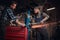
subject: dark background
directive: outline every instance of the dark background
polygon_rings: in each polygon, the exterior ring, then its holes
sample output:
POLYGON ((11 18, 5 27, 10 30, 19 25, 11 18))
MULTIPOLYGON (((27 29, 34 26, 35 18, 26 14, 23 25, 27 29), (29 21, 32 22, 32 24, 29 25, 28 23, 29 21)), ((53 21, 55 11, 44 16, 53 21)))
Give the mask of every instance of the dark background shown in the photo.
MULTIPOLYGON (((22 12, 24 12, 29 8, 33 8, 37 5, 44 5, 45 8, 45 9, 53 7, 57 8, 51 11, 47 11, 47 12, 50 17, 50 19, 48 20, 52 21, 50 20, 54 21, 58 21, 56 22, 60 21, 60 7, 59 3, 60 5, 59 0, 49 0, 45 1, 47 0, 14 0, 15 1, 18 3, 17 7, 15 11, 16 14, 20 13, 19 14, 22 12), (46 1, 45 5, 44 3, 46 1)), ((57 30, 56 27, 54 31, 56 32, 54 36, 56 37, 53 39, 58 40, 60 40, 60 27, 57 23, 57 30)), ((13 0, 10 0, 0 0, 0 5, 2 5, 4 7, 8 6, 9 2, 13 0)))
MULTIPOLYGON (((45 4, 46 4, 45 8, 56 7, 56 12, 55 10, 56 14, 55 12, 57 19, 55 20, 60 20, 60 11, 59 13, 60 8, 59 4, 59 0, 46 0, 48 1, 45 0, 12 0, 15 1, 18 3, 16 10, 16 13, 18 13, 26 11, 28 8, 28 7, 32 8, 33 7, 37 5, 35 4, 41 4, 39 5, 44 4, 45 1, 47 2, 45 4)), ((7 6, 8 5, 10 1, 13 1, 11 0, 0 0, 0 5, 7 6)))

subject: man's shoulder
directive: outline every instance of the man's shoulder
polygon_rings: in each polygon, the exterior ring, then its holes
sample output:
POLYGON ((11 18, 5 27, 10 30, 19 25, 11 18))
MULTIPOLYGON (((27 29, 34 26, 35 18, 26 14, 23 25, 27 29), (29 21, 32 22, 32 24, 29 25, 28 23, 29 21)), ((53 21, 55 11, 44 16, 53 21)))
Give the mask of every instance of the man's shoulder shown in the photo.
POLYGON ((11 8, 9 7, 7 7, 6 10, 11 10, 11 8))
POLYGON ((12 11, 12 9, 8 7, 5 9, 8 13, 11 13, 12 11))
POLYGON ((4 10, 2 11, 12 10, 8 7, 4 8, 4 10))

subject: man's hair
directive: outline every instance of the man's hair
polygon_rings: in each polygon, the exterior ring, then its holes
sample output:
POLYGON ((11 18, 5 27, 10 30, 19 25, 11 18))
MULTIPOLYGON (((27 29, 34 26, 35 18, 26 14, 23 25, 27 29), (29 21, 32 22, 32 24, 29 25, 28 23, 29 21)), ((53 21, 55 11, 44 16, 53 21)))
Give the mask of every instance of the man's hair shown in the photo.
POLYGON ((38 6, 36 6, 35 9, 39 9, 40 11, 40 7, 38 6))
POLYGON ((11 1, 9 4, 9 6, 15 4, 17 4, 17 2, 15 1, 11 1))

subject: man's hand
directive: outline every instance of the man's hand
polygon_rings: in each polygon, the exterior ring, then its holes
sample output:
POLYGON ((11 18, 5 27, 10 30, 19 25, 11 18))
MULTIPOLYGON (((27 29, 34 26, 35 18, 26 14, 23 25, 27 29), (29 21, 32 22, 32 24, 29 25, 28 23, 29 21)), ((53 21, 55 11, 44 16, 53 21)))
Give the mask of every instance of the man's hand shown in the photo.
POLYGON ((16 24, 13 24, 13 20, 10 21, 10 26, 16 26, 16 24))
POLYGON ((44 24, 44 22, 42 21, 39 23, 44 24))
POLYGON ((19 26, 23 26, 24 28, 25 24, 21 23, 18 23, 19 26))

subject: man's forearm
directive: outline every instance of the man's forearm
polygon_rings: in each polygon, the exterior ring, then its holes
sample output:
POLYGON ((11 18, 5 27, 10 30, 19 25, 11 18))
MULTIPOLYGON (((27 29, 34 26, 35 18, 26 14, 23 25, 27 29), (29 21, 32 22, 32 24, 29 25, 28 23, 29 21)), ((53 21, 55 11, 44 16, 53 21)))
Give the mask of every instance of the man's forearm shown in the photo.
POLYGON ((48 20, 49 16, 47 17, 46 17, 40 22, 46 22, 44 21, 48 20))
POLYGON ((25 26, 25 24, 23 23, 21 23, 17 18, 16 22, 18 25, 25 26))

